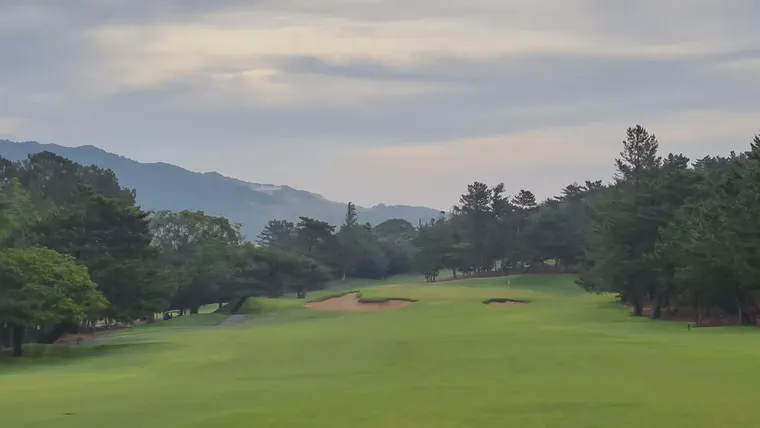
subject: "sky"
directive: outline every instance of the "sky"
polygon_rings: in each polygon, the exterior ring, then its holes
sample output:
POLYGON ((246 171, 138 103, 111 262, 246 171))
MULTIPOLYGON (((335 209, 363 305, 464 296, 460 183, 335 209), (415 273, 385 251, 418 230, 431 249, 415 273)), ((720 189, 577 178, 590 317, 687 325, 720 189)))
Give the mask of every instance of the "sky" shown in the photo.
POLYGON ((691 157, 745 150, 760 127, 760 5, 757 0, 75 0, 0 0, 0 138, 75 146, 92 145, 144 162, 166 161, 196 171, 215 171, 251 182, 283 184, 362 205, 409 204, 449 209, 470 182, 505 183, 510 194, 526 188, 546 199, 568 184, 589 179, 609 180, 627 128, 640 123, 658 136, 663 152, 681 152, 691 157))

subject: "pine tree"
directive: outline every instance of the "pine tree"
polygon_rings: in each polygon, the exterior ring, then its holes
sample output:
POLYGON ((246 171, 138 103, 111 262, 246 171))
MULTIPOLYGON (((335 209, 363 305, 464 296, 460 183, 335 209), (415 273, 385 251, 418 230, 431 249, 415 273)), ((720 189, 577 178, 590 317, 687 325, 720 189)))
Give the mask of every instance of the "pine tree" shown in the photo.
POLYGON ((257 242, 261 245, 266 247, 281 248, 279 249, 287 248, 292 245, 292 241, 295 235, 295 227, 294 223, 286 220, 270 220, 257 237, 257 242))
POLYGON ((339 248, 338 263, 340 268, 342 280, 346 281, 347 275, 349 270, 354 268, 358 261, 361 257, 360 253, 361 249, 359 240, 361 231, 358 225, 358 216, 355 204, 348 202, 345 220, 338 231, 337 238, 339 248))
POLYGON ((467 192, 460 197, 460 204, 454 208, 455 219, 455 224, 461 226, 461 235, 469 250, 465 252, 468 265, 478 271, 491 270, 495 261, 489 257, 490 233, 493 228, 494 214, 492 209, 493 191, 485 183, 475 182, 468 186, 467 192))

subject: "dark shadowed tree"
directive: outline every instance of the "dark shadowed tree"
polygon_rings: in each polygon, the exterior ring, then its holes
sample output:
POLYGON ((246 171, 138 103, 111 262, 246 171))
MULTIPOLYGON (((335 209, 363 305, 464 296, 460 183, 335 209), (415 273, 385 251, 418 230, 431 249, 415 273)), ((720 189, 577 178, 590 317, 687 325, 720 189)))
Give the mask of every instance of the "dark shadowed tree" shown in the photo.
POLYGON ((34 227, 38 243, 64 254, 68 254, 87 267, 98 288, 111 303, 105 314, 107 318, 120 321, 129 321, 150 316, 164 306, 169 291, 161 281, 162 266, 158 262, 158 251, 150 246, 152 238, 149 226, 149 213, 118 199, 110 198, 94 193, 92 189, 83 186, 70 201, 70 205, 57 209, 34 227))
POLYGON ((240 230, 240 225, 232 223, 224 217, 210 216, 202 212, 185 210, 180 212, 161 211, 154 214, 150 222, 153 238, 153 245, 159 249, 166 264, 175 273, 176 289, 173 294, 171 306, 182 311, 188 308, 191 313, 197 313, 201 305, 220 302, 225 287, 231 280, 239 247, 243 240, 240 230))
POLYGON ((263 230, 259 234, 256 241, 262 246, 273 248, 286 249, 293 245, 293 241, 296 233, 294 223, 286 220, 270 220, 263 230))

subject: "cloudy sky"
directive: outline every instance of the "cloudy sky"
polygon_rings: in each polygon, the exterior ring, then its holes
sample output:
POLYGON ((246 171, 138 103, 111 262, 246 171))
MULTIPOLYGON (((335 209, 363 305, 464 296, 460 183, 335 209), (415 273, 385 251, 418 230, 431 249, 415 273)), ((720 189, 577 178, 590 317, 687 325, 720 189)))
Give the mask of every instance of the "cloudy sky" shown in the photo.
POLYGON ((641 123, 657 135, 663 149, 694 156, 745 149, 760 126, 760 4, 758 0, 77 0, 0 0, 0 137, 76 146, 89 144, 142 161, 165 161, 198 171, 216 171, 248 181, 291 185, 339 200, 369 205, 381 202, 450 207, 469 181, 505 182, 511 193, 525 187, 546 198, 574 180, 609 178, 627 126, 641 123))

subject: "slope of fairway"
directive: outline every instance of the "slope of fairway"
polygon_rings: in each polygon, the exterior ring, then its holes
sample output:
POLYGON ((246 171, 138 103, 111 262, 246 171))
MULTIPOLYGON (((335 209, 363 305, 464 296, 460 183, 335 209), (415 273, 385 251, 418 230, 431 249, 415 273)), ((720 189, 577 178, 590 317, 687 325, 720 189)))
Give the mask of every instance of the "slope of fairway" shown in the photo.
POLYGON ((97 345, 91 357, 48 361, 0 362, 0 420, 8 427, 293 427, 668 427, 756 426, 753 413, 759 381, 760 337, 756 329, 732 328, 687 330, 684 324, 632 319, 607 296, 585 294, 574 285, 572 277, 513 276, 511 287, 504 278, 429 284, 389 284, 360 289, 363 297, 405 297, 419 302, 391 311, 338 313, 303 309, 303 301, 261 302, 264 311, 247 322, 231 327, 199 327, 130 342, 97 345), (530 301, 525 305, 509 307, 488 306, 482 302, 492 298, 509 298, 530 301))

